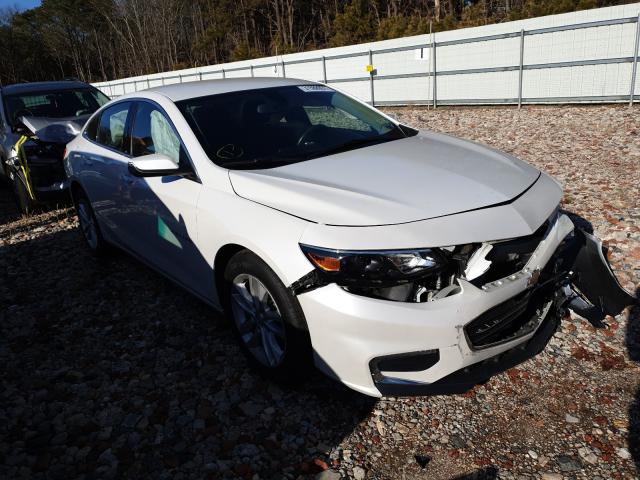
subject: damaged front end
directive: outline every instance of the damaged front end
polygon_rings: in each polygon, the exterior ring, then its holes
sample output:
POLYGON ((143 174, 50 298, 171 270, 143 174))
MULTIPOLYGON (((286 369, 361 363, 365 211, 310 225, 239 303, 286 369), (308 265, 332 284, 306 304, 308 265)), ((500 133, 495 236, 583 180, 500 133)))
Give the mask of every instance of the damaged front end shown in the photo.
POLYGON ((469 347, 479 350, 505 343, 534 332, 550 314, 560 319, 569 308, 597 327, 602 327, 606 315, 615 316, 636 300, 622 288, 610 267, 601 241, 592 235, 574 226, 568 217, 557 211, 531 235, 508 240, 430 249, 375 251, 341 251, 301 245, 302 250, 316 268, 289 287, 297 295, 333 283, 356 295, 401 302, 419 303, 432 302, 463 293, 464 285, 471 285, 484 291, 489 292, 511 282, 520 282, 526 278, 526 286, 521 293, 481 314, 464 328, 469 347), (558 245, 554 250, 550 245, 558 245))
POLYGON ((18 120, 15 130, 21 135, 10 152, 7 162, 7 172, 23 209, 27 206, 53 201, 64 202, 69 200, 68 189, 68 182, 63 165, 64 152, 66 144, 78 134, 87 117, 62 119, 31 117, 22 117, 18 120))
MULTIPOLYGON (((316 268, 289 287, 293 294, 301 295, 301 303, 307 307, 321 305, 322 294, 312 291, 332 283, 357 296, 387 300, 369 305, 355 300, 346 307, 344 300, 334 309, 325 297, 327 315, 336 315, 337 319, 322 318, 324 325, 352 318, 356 325, 348 330, 358 339, 339 337, 339 344, 345 347, 336 354, 333 341, 315 346, 324 358, 340 358, 349 365, 357 363, 358 346, 370 338, 377 347, 372 353, 365 349, 368 372, 376 393, 391 396, 452 394, 462 393, 541 352, 553 336, 568 310, 574 311, 597 327, 602 327, 607 315, 616 316, 636 300, 622 288, 610 267, 601 240, 576 227, 567 215, 556 212, 530 235, 501 241, 475 243, 446 248, 386 251, 339 251, 301 245, 302 250, 316 268), (360 312, 353 311, 352 305, 359 305, 360 312), (414 308, 421 303, 425 308, 414 308), (413 304, 410 309, 402 305, 413 304)), ((346 377, 352 385, 367 385, 365 380, 346 369, 346 377)))

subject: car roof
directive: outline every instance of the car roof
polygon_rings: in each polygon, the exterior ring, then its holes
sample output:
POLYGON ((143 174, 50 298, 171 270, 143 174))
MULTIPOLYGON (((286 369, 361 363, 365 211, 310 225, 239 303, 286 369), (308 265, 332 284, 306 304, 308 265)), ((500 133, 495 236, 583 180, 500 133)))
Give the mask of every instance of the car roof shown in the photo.
POLYGON ((247 90, 285 86, 315 84, 315 82, 292 78, 262 77, 249 77, 247 78, 233 78, 186 82, 151 88, 135 94, 125 95, 129 97, 142 96, 142 92, 153 92, 161 94, 175 102, 187 99, 195 98, 212 95, 247 90))
POLYGON ((46 91, 51 91, 73 89, 92 87, 87 83, 75 80, 66 80, 64 81, 29 82, 25 83, 14 84, 2 87, 1 91, 3 95, 22 94, 34 93, 46 91))

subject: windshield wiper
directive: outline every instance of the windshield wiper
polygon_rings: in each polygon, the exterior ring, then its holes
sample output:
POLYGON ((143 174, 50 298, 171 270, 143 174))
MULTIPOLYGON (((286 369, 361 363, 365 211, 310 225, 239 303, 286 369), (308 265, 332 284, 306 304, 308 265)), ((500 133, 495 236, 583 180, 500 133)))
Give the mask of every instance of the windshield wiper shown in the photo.
POLYGON ((403 131, 398 128, 396 128, 383 135, 375 137, 356 138, 328 149, 319 149, 304 153, 302 152, 280 153, 251 159, 241 160, 226 163, 222 165, 225 168, 241 167, 246 168, 262 168, 262 166, 273 166, 273 164, 283 164, 279 166, 329 155, 340 153, 362 147, 381 143, 406 137, 403 131))
POLYGON ((361 138, 350 140, 344 143, 326 150, 319 151, 316 153, 323 156, 335 154, 361 147, 377 143, 382 139, 378 138, 361 138))
POLYGON ((242 167, 249 168, 254 166, 258 168, 263 164, 268 164, 281 163, 285 164, 301 160, 307 160, 306 156, 302 156, 296 153, 295 155, 291 154, 279 154, 234 161, 222 164, 223 168, 238 167, 242 167))
POLYGON ((322 156, 340 153, 362 147, 373 145, 403 138, 405 138, 404 134, 401 130, 396 128, 382 135, 375 137, 370 137, 353 139, 335 147, 317 152, 317 156, 322 156))

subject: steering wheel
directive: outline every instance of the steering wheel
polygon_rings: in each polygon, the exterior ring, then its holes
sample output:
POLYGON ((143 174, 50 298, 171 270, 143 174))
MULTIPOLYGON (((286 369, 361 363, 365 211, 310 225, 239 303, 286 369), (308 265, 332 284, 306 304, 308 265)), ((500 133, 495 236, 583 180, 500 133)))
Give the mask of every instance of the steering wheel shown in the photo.
POLYGON ((317 141, 313 137, 313 135, 323 131, 328 127, 321 125, 312 125, 306 129, 299 138, 297 144, 298 147, 311 145, 317 141))

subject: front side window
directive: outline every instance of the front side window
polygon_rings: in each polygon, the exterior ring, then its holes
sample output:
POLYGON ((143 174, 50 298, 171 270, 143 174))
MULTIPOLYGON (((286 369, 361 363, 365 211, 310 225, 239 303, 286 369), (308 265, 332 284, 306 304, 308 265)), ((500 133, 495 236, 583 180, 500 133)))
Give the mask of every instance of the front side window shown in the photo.
POLYGON ((158 153, 164 154, 173 160, 178 165, 180 161, 181 145, 180 140, 169 121, 162 111, 150 103, 144 102, 140 102, 137 109, 131 134, 131 154, 135 157, 158 153))
POLYGON ((233 169, 268 168, 297 162, 406 137, 408 133, 382 115, 362 104, 328 87, 321 85, 300 85, 249 90, 208 96, 185 100, 176 103, 211 160, 222 167, 233 169))
POLYGON ((96 141, 104 146, 121 151, 125 151, 125 145, 124 141, 127 118, 130 109, 131 103, 127 102, 123 102, 114 105, 107 108, 101 113, 96 136, 96 141))
POLYGON ((91 114, 109 101, 107 97, 99 91, 93 88, 80 88, 54 91, 7 95, 4 100, 8 120, 13 126, 18 118, 25 116, 55 118, 73 118, 91 114))

